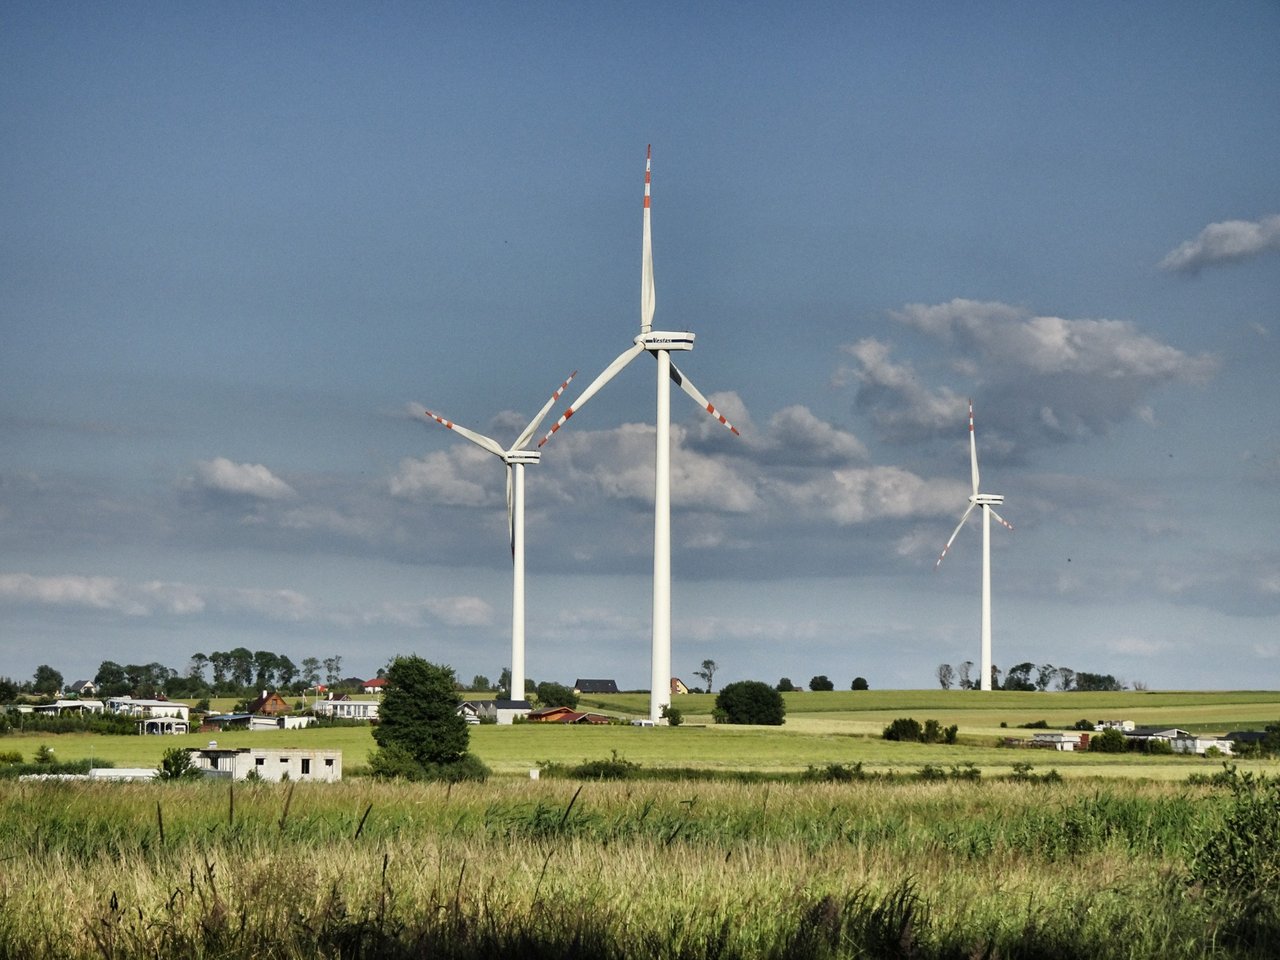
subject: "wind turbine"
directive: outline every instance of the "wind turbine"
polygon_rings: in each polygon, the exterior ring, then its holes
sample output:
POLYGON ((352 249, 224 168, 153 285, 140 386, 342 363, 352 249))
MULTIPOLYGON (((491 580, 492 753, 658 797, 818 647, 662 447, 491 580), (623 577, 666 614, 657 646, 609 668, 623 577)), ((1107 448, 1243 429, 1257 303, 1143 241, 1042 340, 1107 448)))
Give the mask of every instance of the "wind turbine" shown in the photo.
POLYGON ((1006 521, 994 510, 994 506, 1004 503, 1003 495, 979 493, 979 476, 972 400, 969 405, 969 434, 971 458, 972 490, 968 506, 935 564, 935 570, 939 567, 960 530, 976 507, 981 506, 983 516, 981 618, 981 661, 980 690, 991 691, 991 672, 992 662, 991 639, 990 520, 992 516, 1011 531, 1013 526, 1006 521))
POLYGON ((506 485, 509 533, 513 564, 511 685, 510 694, 512 700, 523 700, 525 688, 525 556, 524 533, 524 466, 540 462, 541 451, 523 449, 548 412, 576 375, 576 370, 555 391, 510 447, 505 449, 495 440, 454 423, 424 408, 425 416, 454 431, 501 459, 506 466, 506 485))
POLYGON ((660 722, 663 707, 670 705, 671 609, 670 455, 670 401, 669 382, 673 381, 710 414, 737 436, 738 431, 679 370, 670 357, 671 351, 692 351, 695 335, 690 332, 656 331, 652 329, 655 301, 650 218, 651 146, 647 149, 643 209, 641 309, 641 327, 631 346, 610 363, 567 409, 538 445, 542 446, 607 383, 641 353, 648 352, 657 360, 657 389, 651 677, 650 721, 660 722))

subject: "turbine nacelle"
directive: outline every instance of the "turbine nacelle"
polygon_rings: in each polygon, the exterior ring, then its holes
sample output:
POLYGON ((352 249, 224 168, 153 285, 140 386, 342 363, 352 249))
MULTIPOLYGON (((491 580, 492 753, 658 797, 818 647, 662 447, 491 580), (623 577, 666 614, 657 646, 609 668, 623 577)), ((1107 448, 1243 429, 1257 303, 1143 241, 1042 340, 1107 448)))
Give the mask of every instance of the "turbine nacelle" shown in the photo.
POLYGON ((518 464, 537 464, 540 460, 542 452, 535 450, 509 450, 504 454, 502 458, 505 463, 509 465, 518 464))
POLYGON ((969 498, 971 502, 977 505, 1000 505, 1004 503, 1004 496, 1000 495, 980 493, 969 498))
POLYGON ((651 331, 646 333, 642 333, 634 338, 633 343, 640 346, 649 351, 661 350, 670 351, 688 351, 693 349, 695 334, 689 332, 651 331))

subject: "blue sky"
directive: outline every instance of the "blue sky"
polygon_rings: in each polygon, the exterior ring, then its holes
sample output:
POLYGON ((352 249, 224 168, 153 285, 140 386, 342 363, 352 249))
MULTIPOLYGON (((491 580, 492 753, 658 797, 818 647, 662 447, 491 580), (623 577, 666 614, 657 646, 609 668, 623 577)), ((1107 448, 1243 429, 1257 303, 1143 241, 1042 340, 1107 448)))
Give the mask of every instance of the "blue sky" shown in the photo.
MULTIPOLYGON (((932 687, 936 665, 978 659, 979 532, 970 524, 938 571, 933 564, 968 497, 967 398, 975 403, 984 489, 1003 494, 1014 531, 993 531, 994 662, 1054 663, 1165 688, 1275 687, 1280 677, 1280 176, 1280 8, 1273 3, 782 5, 414 4, 16 4, 0 12, 0 614, 0 675, 28 678, 42 662, 78 678, 106 659, 185 667, 192 653, 243 647, 343 659, 344 672, 367 675, 405 651, 495 678, 509 658, 510 572, 501 464, 452 433, 409 415, 415 403, 508 442, 573 369, 584 387, 638 332, 643 151, 652 142, 656 327, 697 333, 681 368, 742 430, 737 439, 675 394, 673 671, 689 680, 705 657, 721 665, 717 680, 865 676, 874 688, 932 687)), ((556 436, 528 477, 528 675, 540 680, 604 675, 636 688, 648 680, 654 383, 651 364, 635 363, 556 436)))

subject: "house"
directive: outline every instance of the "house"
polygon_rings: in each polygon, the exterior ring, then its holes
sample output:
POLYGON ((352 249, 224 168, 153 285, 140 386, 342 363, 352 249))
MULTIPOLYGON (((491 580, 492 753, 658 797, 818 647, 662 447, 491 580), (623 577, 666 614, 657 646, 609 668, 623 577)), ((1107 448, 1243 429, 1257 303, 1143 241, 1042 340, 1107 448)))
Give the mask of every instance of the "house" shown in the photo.
POLYGON ((670 682, 670 692, 674 695, 681 695, 689 693, 689 689, 685 683, 679 678, 672 678, 670 682))
POLYGON ((139 735, 177 735, 189 733, 189 722, 185 719, 181 719, 171 716, 150 716, 136 720, 139 735))
POLYGON ((1126 733, 1135 731, 1135 723, 1131 720, 1102 720, 1094 725, 1095 732, 1100 732, 1109 729, 1118 729, 1126 733))
POLYGON ((40 714, 46 714, 61 715, 69 713, 103 713, 105 708, 104 704, 101 700, 91 699, 81 699, 75 700, 59 699, 50 704, 36 704, 32 706, 30 712, 40 714))
POLYGON ((575 682, 573 689, 575 694, 615 694, 619 692, 615 681, 611 679, 584 679, 578 678, 575 682))
POLYGON ((376 701, 357 701, 344 694, 336 698, 316 702, 312 707, 313 712, 318 716, 328 717, 334 719, 345 719, 371 721, 378 719, 380 703, 376 701))
POLYGON ((206 748, 188 748, 194 764, 205 776, 237 780, 244 780, 254 774, 261 779, 271 781, 292 780, 335 782, 342 779, 342 755, 341 750, 288 748, 219 748, 216 741, 211 741, 206 748))
POLYGON ((1059 751, 1070 752, 1088 749, 1089 738, 1087 734, 1056 731, 1034 733, 1031 746, 1046 749, 1054 749, 1059 751))
POLYGON ((315 717, 303 715, 291 715, 269 716, 244 713, 207 716, 199 729, 202 732, 234 730, 260 731, 269 730, 287 730, 303 728, 312 725, 315 721, 315 717))
POLYGON ((264 691, 260 697, 250 702, 247 707, 247 712, 251 714, 258 714, 272 716, 290 712, 291 707, 277 691, 270 692, 264 691))
POLYGON ((385 678, 378 677, 364 681, 362 689, 365 694, 380 694, 386 691, 387 682, 385 678))
POLYGON ((1215 748, 1222 754, 1230 756, 1233 752, 1234 742, 1228 737, 1217 737, 1205 735, 1191 735, 1186 737, 1175 738, 1170 741, 1172 748, 1175 753, 1204 755, 1210 748, 1215 748))
POLYGON ((527 718, 532 709, 531 704, 525 700, 497 699, 490 702, 494 711, 499 725, 511 725, 517 717, 527 718))
POLYGON ((1191 738, 1192 734, 1187 731, 1177 728, 1135 727, 1133 730, 1124 734, 1127 740, 1146 741, 1165 741, 1171 743, 1176 740, 1191 738))
POLYGON ((529 722, 548 723, 577 724, 608 724, 611 720, 605 715, 580 712, 568 707, 560 707, 552 707, 531 711, 528 716, 529 722))
POLYGON ((105 702, 106 712, 141 718, 172 718, 188 722, 190 709, 188 705, 177 701, 138 699, 128 696, 108 697, 105 702))
POLYGON ((67 686, 64 692, 70 694, 74 694, 80 697, 96 697, 98 690, 97 684, 91 680, 77 680, 67 686))
POLYGON ((493 701, 463 701, 454 711, 461 716, 470 724, 478 724, 491 716, 496 723, 496 712, 492 706, 493 701))

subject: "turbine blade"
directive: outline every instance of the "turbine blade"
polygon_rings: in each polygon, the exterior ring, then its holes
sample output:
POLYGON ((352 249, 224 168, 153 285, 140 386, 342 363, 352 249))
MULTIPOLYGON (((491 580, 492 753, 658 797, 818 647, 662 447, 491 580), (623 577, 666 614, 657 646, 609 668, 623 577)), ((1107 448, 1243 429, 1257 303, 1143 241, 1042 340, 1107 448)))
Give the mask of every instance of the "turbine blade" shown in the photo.
POLYGON ((610 380, 646 348, 638 342, 621 354, 601 373, 565 411, 547 434, 539 441, 538 446, 542 446, 593 396, 610 380))
POLYGON ((513 560, 515 555, 514 530, 513 477, 513 467, 510 463, 506 463, 506 496, 510 547, 513 560))
POLYGON ((434 420, 447 428, 461 435, 499 457, 503 457, 506 452, 495 440, 454 423, 424 408, 422 412, 428 418, 434 420))
POLYGON ((512 445, 512 450, 518 450, 523 449, 555 402, 562 396, 570 382, 576 377, 576 369, 556 390, 512 445))
POLYGON ((650 196, 651 170, 651 144, 647 149, 643 209, 642 264, 641 308, 641 333, 647 333, 651 331, 656 302, 653 268, 650 214, 651 200, 650 196))
POLYGON ((738 430, 721 414, 677 367, 675 363, 670 362, 670 378, 711 415, 730 430, 735 435, 740 435, 738 430))
POLYGON ((935 564, 935 570, 939 567, 959 532, 975 508, 976 503, 970 503, 952 534, 935 564))
POLYGON ((971 400, 969 403, 969 434, 971 453, 971 465, 973 493, 976 497, 979 491, 979 472, 977 456, 974 424, 973 405, 971 400))
POLYGON ((1010 530, 1014 529, 1012 524, 1003 519, 995 510, 988 505, 987 509, 990 511, 990 515, 1010 530))

